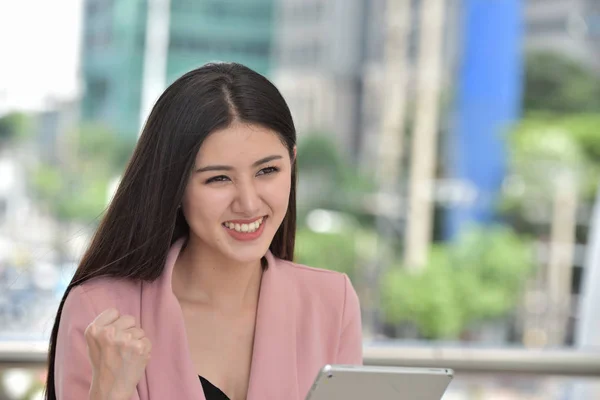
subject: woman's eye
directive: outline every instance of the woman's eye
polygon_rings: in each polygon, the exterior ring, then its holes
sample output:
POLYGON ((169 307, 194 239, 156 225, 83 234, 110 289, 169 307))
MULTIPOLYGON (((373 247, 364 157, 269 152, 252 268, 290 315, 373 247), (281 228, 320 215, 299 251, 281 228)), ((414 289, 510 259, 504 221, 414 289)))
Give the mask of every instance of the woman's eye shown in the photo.
POLYGON ((257 174, 258 175, 266 175, 274 173, 279 171, 279 168, 275 167, 267 167, 265 168, 260 170, 257 174))
POLYGON ((224 182, 229 180, 230 179, 226 176, 222 175, 214 177, 213 177, 207 180, 206 182, 207 184, 215 182, 224 182))

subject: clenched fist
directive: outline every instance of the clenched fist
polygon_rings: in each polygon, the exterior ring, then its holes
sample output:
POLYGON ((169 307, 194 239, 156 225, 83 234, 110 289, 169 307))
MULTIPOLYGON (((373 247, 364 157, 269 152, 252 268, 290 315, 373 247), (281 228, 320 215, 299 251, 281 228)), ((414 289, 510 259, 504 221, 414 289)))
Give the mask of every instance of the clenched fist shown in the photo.
POLYGON ((121 400, 127 400, 131 398, 150 358, 151 346, 149 339, 145 337, 144 331, 137 327, 134 317, 120 314, 116 309, 110 308, 101 313, 85 330, 85 337, 88 350, 88 354, 92 367, 92 386, 90 392, 90 399, 121 400))

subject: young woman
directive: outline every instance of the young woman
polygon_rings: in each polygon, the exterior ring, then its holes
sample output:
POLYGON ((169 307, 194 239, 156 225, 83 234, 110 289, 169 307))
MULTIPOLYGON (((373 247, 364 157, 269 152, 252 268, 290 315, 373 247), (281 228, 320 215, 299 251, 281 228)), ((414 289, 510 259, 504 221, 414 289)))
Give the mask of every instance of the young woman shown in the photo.
POLYGON ((98 399, 103 400, 204 400, 303 400, 320 368, 327 364, 362 364, 361 322, 358 298, 346 275, 293 264, 296 219, 296 135, 290 111, 280 93, 266 78, 239 64, 209 64, 188 73, 172 84, 160 97, 152 111, 118 189, 60 305, 51 337, 46 398, 64 400, 98 399))

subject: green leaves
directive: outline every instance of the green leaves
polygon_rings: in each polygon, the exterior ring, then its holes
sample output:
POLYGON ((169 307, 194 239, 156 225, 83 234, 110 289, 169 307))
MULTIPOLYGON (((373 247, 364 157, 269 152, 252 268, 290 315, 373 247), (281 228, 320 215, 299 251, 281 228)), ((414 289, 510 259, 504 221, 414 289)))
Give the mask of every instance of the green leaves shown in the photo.
POLYGON ((68 133, 64 145, 68 147, 72 158, 68 160, 63 160, 59 163, 41 162, 31 172, 32 178, 31 182, 34 195, 61 221, 80 221, 89 222, 95 220, 104 210, 107 205, 109 182, 122 172, 133 148, 134 143, 123 140, 101 125, 82 125, 77 130, 68 133))
POLYGON ((329 269, 348 274, 351 279, 356 276, 357 259, 357 255, 354 235, 350 232, 337 233, 333 232, 329 233, 319 233, 311 231, 310 229, 305 228, 298 230, 296 237, 296 255, 295 259, 298 263, 315 267, 329 269))
POLYGON ((547 52, 534 52, 527 55, 525 74, 524 107, 527 112, 542 110, 558 113, 589 112, 600 112, 600 79, 593 73, 576 61, 557 53, 547 52))
POLYGON ((414 323, 422 335, 429 339, 445 339, 456 338, 471 322, 500 317, 510 312, 519 300, 527 278, 533 270, 534 257, 532 244, 526 239, 517 235, 509 228, 497 226, 486 228, 473 228, 461 236, 455 245, 436 245, 432 248, 427 265, 419 273, 412 272, 399 265, 392 265, 384 275, 381 284, 382 308, 386 320, 393 324, 408 322, 414 323))
POLYGON ((0 147, 16 140, 23 140, 30 134, 32 123, 31 118, 25 114, 21 113, 10 113, 0 118, 0 147))
POLYGON ((96 124, 84 124, 75 132, 73 140, 77 141, 77 151, 80 162, 90 165, 92 170, 88 172, 92 174, 99 168, 103 169, 105 173, 116 175, 122 172, 133 151, 135 145, 135 141, 119 136, 105 126, 96 124))
POLYGON ((66 172, 55 166, 41 165, 32 174, 32 185, 34 189, 34 193, 38 200, 45 204, 58 219, 64 221, 71 220, 90 221, 96 219, 106 206, 108 182, 108 178, 104 176, 78 176, 66 172))
POLYGON ((553 115, 545 113, 534 113, 529 115, 518 124, 508 137, 509 160, 508 165, 510 174, 509 185, 502 198, 501 206, 504 211, 519 212, 532 207, 531 201, 543 207, 552 197, 556 188, 557 178, 563 173, 575 181, 581 198, 590 201, 595 195, 600 177, 600 114, 553 115), (510 185, 517 183, 516 187, 510 185))
POLYGON ((344 161, 333 140, 326 134, 311 134, 301 139, 298 148, 298 161, 299 169, 306 173, 317 172, 325 175, 334 182, 342 182, 346 174, 346 169, 344 161))
POLYGON ((374 221, 371 215, 365 213, 364 202, 364 194, 373 193, 376 189, 374 180, 367 176, 360 173, 355 166, 345 160, 330 135, 316 132, 302 137, 298 145, 298 162, 300 185, 301 189, 298 193, 298 202, 300 221, 303 219, 305 212, 312 209, 321 208, 349 213, 360 219, 367 225, 373 225, 374 221))
POLYGON ((571 183, 581 202, 591 202, 595 197, 600 178, 600 78, 577 62, 562 55, 548 52, 537 52, 528 54, 526 62, 524 101, 525 116, 514 128, 508 137, 508 178, 503 192, 498 200, 499 210, 517 226, 529 232, 535 232, 540 223, 548 223, 553 201, 562 181, 571 183))
POLYGON ((433 247, 428 264, 420 273, 412 273, 398 265, 392 265, 384 275, 381 284, 381 304, 383 313, 387 322, 397 324, 404 322, 414 323, 423 337, 430 339, 449 338, 455 337, 463 330, 464 322, 463 309, 460 301, 459 294, 455 289, 455 284, 449 260, 443 247, 433 247))

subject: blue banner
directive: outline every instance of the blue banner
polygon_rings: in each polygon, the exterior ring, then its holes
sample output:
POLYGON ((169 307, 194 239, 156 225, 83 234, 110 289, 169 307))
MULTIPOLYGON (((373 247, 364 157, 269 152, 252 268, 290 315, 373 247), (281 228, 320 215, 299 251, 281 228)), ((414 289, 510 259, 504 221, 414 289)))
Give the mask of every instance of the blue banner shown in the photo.
POLYGON ((478 195, 472 204, 454 206, 446 213, 445 238, 452 238, 466 225, 473 223, 488 223, 494 219, 497 197, 505 175, 506 164, 505 137, 507 130, 520 117, 523 67, 522 49, 523 45, 523 14, 521 0, 463 0, 462 32, 457 83, 454 89, 456 94, 448 150, 450 177, 473 187, 478 195))

